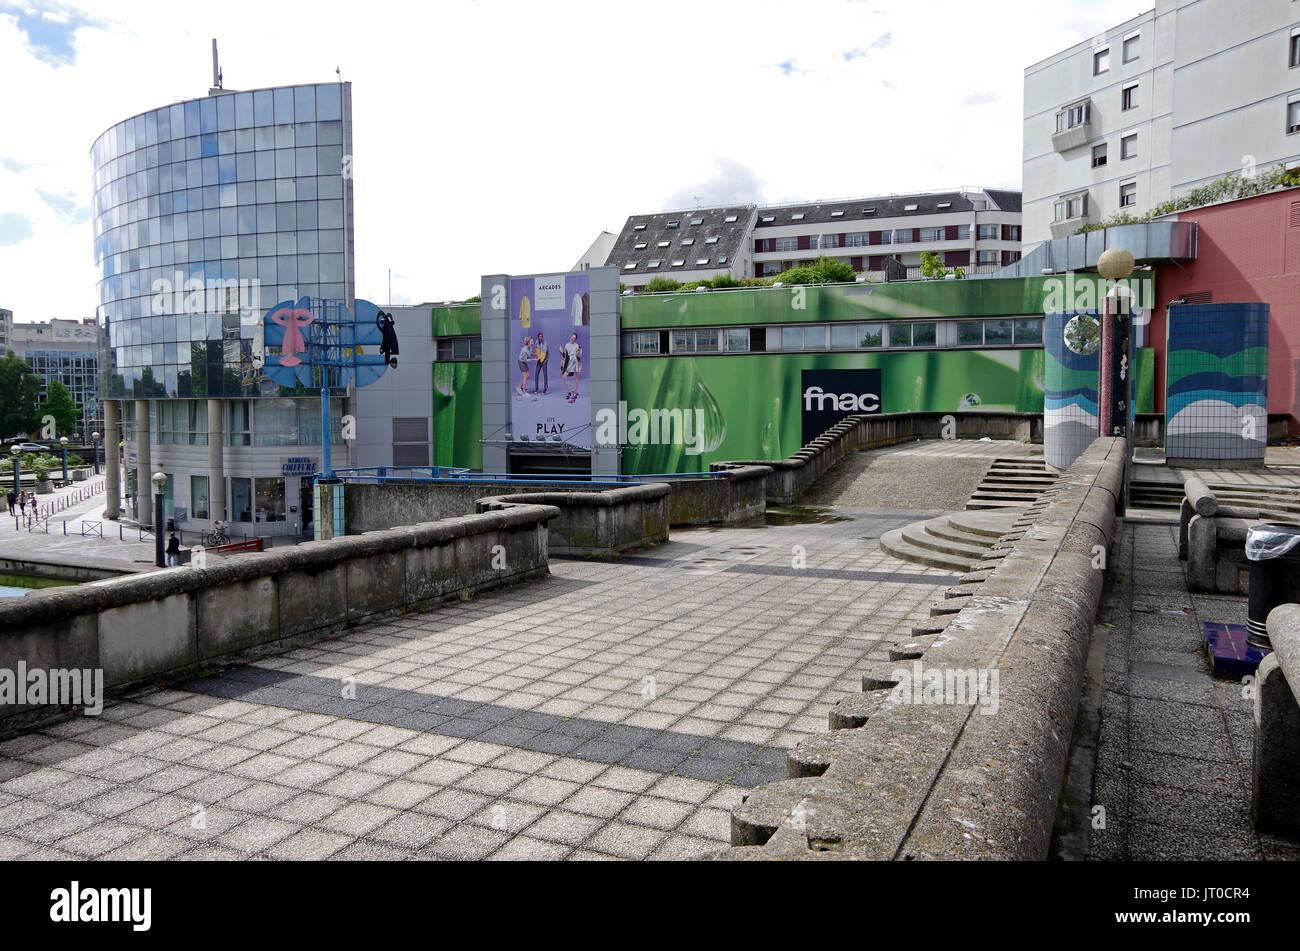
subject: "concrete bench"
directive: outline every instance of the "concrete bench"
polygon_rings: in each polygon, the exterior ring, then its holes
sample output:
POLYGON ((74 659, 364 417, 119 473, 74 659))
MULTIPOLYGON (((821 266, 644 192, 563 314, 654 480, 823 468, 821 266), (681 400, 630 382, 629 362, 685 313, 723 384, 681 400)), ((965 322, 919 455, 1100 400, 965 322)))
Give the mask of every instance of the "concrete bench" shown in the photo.
POLYGON ((1179 530, 1179 557, 1188 562, 1188 589, 1195 592, 1243 595, 1248 593, 1248 561, 1245 556, 1245 539, 1250 526, 1266 521, 1292 518, 1287 513, 1260 508, 1224 505, 1204 482, 1196 476, 1188 476, 1184 483, 1185 495, 1180 507, 1179 530))
POLYGON ((1258 831, 1300 839, 1300 604, 1285 604, 1272 609, 1267 620, 1267 631, 1274 650, 1260 664, 1256 677, 1254 705, 1254 744, 1252 786, 1252 819, 1258 831))

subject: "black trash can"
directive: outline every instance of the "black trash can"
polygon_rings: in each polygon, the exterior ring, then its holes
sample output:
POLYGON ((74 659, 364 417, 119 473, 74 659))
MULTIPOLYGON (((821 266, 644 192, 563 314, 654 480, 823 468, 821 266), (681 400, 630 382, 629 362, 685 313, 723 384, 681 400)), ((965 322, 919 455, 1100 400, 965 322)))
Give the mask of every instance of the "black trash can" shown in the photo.
POLYGON ((1300 524, 1273 522, 1253 526, 1248 530, 1245 546, 1249 567, 1248 619, 1248 643, 1262 651, 1272 650, 1267 633, 1266 623, 1269 612, 1280 604, 1300 602, 1300 524))

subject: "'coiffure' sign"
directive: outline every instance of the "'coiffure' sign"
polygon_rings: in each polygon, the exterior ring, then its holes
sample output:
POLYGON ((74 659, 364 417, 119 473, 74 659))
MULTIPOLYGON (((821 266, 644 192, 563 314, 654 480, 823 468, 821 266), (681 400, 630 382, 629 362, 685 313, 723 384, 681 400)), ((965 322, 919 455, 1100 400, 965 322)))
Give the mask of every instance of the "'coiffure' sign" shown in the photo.
POLYGON ((847 416, 858 414, 876 414, 881 412, 881 370, 876 369, 806 369, 801 371, 801 397, 802 441, 805 445, 847 416))

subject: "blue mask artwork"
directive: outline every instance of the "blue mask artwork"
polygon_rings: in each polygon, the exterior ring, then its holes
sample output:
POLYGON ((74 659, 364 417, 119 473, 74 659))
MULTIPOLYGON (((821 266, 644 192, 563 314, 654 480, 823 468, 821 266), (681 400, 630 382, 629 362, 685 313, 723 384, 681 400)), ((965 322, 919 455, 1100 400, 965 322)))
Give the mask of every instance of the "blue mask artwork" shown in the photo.
POLYGON ((393 317, 371 302, 357 299, 350 314, 343 301, 319 300, 303 297, 297 301, 285 300, 267 311, 263 319, 265 354, 264 373, 276 384, 287 387, 320 385, 320 376, 312 377, 316 367, 335 368, 338 372, 338 385, 343 386, 354 380, 358 388, 376 382, 389 368, 397 365, 398 344, 393 317))

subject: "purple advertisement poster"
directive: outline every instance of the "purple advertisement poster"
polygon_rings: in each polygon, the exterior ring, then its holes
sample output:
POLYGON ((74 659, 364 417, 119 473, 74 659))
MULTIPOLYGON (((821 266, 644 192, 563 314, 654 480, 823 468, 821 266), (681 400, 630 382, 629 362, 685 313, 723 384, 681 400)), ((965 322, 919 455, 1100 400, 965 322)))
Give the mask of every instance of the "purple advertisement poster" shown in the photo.
POLYGON ((590 449, 592 443, 589 357, 590 303, 588 274, 576 273, 511 279, 509 304, 512 329, 509 357, 512 364, 513 401, 512 430, 515 440, 548 442, 590 449))

